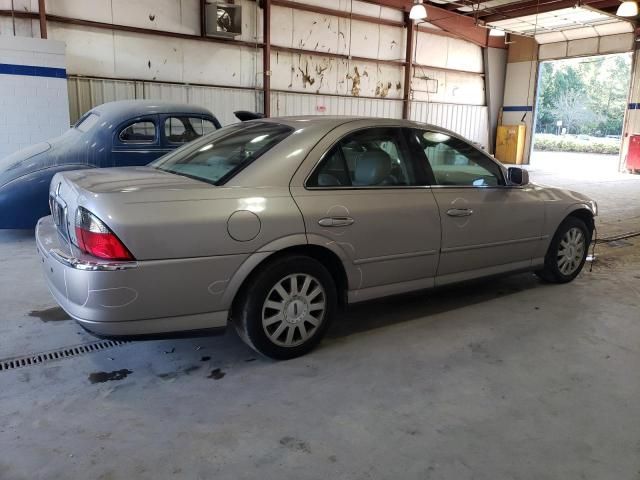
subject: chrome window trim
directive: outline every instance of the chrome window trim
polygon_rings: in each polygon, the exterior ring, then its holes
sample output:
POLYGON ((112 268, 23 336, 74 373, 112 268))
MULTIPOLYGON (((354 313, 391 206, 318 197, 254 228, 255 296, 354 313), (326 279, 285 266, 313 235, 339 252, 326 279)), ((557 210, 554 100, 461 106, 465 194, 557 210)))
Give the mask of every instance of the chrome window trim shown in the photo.
POLYGON ((523 189, 527 186, 515 185, 503 185, 491 186, 487 185, 483 186, 463 185, 416 185, 412 186, 408 185, 400 185, 398 186, 338 186, 316 187, 310 187, 304 186, 305 190, 311 191, 320 190, 329 190, 334 191, 338 190, 342 191, 349 190, 378 190, 407 189, 496 189, 500 190, 509 189, 523 189))

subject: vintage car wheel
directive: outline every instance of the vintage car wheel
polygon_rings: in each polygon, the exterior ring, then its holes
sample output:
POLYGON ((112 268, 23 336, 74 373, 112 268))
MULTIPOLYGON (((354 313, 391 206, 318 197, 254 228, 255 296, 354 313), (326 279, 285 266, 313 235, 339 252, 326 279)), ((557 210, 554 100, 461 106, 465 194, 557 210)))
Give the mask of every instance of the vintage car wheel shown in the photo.
POLYGON ((574 217, 567 217, 562 223, 556 232, 553 238, 545 258, 545 263, 544 268, 536 273, 543 280, 554 283, 566 283, 571 281, 579 274, 583 267, 586 259, 591 237, 591 232, 583 221, 574 217))
POLYGON ((312 350, 322 339, 336 310, 337 300, 335 283, 331 275, 321 263, 309 257, 298 255, 291 255, 278 258, 259 269, 245 286, 234 312, 233 322, 241 338, 250 346, 263 355, 276 359, 288 359, 303 355, 312 350))

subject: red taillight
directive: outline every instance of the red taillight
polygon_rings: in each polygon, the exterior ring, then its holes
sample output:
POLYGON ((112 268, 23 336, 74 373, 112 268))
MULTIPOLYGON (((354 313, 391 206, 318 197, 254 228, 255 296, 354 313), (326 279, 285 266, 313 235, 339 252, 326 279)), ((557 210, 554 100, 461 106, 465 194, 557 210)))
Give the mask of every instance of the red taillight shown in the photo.
POLYGON ((83 251, 98 258, 113 260, 134 260, 133 256, 112 231, 101 221, 83 207, 79 207, 76 213, 75 224, 75 230, 77 242, 77 246, 83 251))

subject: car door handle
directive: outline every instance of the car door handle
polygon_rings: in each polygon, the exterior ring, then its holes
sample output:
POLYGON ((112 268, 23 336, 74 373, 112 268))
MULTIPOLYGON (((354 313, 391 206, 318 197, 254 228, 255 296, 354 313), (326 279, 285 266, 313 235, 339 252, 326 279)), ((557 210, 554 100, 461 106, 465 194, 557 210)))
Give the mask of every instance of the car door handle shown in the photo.
POLYGON ((326 227, 339 227, 348 226, 352 225, 355 221, 352 217, 325 217, 318 221, 319 225, 326 227))
POLYGON ((447 210, 446 214, 449 216, 454 217, 464 217, 469 216, 473 214, 473 210, 471 209, 462 209, 455 208, 447 210))

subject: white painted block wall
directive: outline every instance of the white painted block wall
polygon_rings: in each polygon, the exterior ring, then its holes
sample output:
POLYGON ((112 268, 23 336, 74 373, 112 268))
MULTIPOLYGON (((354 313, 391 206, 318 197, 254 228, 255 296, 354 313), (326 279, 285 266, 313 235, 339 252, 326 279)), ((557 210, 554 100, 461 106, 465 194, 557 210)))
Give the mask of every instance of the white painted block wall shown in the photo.
POLYGON ((27 146, 58 136, 70 127, 69 116, 67 86, 66 78, 55 78, 48 75, 64 73, 65 65, 65 47, 64 42, 23 37, 0 36, 0 159, 27 146), (46 67, 47 69, 30 69, 33 75, 25 75, 22 67, 46 67), (18 66, 18 74, 6 73, 16 69, 12 66, 18 66))

